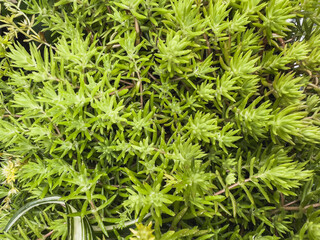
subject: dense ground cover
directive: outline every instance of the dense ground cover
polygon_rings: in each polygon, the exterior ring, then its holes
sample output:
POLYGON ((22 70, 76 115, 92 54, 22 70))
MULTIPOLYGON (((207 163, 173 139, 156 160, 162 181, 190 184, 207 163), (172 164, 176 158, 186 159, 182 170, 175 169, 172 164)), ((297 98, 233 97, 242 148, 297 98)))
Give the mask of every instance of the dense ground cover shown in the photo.
POLYGON ((320 177, 320 117, 319 79, 320 63, 320 4, 317 0, 67 0, 0 0, 0 134, 1 184, 0 239, 91 239, 91 229, 97 239, 199 239, 320 239, 320 177), (84 236, 79 236, 81 228, 86 231, 84 236))

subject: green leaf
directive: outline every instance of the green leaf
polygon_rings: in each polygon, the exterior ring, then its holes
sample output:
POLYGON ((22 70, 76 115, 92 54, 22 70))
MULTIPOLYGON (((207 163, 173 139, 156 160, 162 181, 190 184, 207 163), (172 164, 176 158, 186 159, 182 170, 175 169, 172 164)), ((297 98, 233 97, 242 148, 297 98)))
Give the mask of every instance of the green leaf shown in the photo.
MULTIPOLYGON (((62 197, 58 196, 52 196, 30 202, 18 210, 12 217, 9 221, 4 229, 4 232, 8 232, 19 219, 28 212, 29 212, 34 208, 42 205, 53 204, 58 204, 66 207, 67 213, 74 213, 78 211, 75 208, 68 204, 63 201, 59 200, 62 197)), ((82 218, 78 216, 76 217, 68 218, 67 225, 68 223, 68 239, 73 240, 88 240, 95 239, 92 229, 86 217, 82 218)))

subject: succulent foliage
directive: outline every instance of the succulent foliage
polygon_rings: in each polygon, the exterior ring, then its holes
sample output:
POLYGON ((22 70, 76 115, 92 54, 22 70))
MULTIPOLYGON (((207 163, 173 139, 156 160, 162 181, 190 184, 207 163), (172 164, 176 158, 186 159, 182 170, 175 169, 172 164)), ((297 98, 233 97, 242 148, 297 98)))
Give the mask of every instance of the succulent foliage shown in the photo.
POLYGON ((75 239, 77 229, 90 229, 90 239, 142 239, 146 240, 211 239, 319 239, 320 225, 320 136, 320 4, 317 0, 60 0, 0 0, 0 178, 2 183, 0 187, 0 239, 75 239), (58 203, 47 201, 48 205, 38 204, 53 196, 61 196, 58 203), (27 206, 33 206, 11 225, 6 227, 27 206))

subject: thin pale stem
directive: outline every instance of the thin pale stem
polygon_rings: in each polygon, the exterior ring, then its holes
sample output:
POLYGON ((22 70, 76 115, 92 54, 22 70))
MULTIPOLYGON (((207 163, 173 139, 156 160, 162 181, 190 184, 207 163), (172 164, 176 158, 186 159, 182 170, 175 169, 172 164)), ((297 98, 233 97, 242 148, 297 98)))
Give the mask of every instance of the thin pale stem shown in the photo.
POLYGON ((298 206, 290 206, 290 205, 295 203, 300 201, 298 200, 294 200, 296 201, 293 201, 285 205, 279 209, 274 210, 271 214, 274 214, 278 212, 282 209, 286 211, 305 211, 310 208, 313 207, 311 208, 316 208, 320 207, 320 203, 311 204, 304 207, 298 206))
POLYGON ((17 118, 23 117, 21 116, 23 115, 18 115, 12 114, 14 115, 11 114, 7 114, 9 115, 4 115, 1 117, 6 118, 7 118, 11 116, 17 118))
POLYGON ((43 236, 41 239, 39 238, 38 240, 44 240, 53 234, 54 231, 50 231, 50 232, 44 235, 43 236))
MULTIPOLYGON (((123 224, 123 228, 125 228, 134 224, 138 222, 139 220, 139 218, 138 218, 136 219, 135 219, 131 221, 126 222, 123 224)), ((117 229, 118 227, 119 226, 115 224, 115 225, 106 226, 105 229, 107 231, 112 231, 113 229, 117 229)), ((92 227, 95 232, 100 232, 102 231, 100 227, 96 226, 94 226, 92 227)), ((144 218, 143 219, 143 220, 151 216, 151 214, 149 213, 147 214, 146 214, 144 218)))
POLYGON ((290 207, 292 206, 283 207, 284 210, 291 211, 297 211, 302 210, 304 211, 312 207, 315 208, 320 207, 320 203, 315 203, 317 204, 311 204, 306 206, 302 208, 299 206, 294 206, 290 207))
MULTIPOLYGON (((251 178, 247 178, 249 179, 246 179, 242 182, 238 182, 229 186, 227 189, 230 190, 242 184, 243 183, 251 181, 251 178)), ((224 193, 225 193, 226 189, 223 189, 213 194, 216 196, 216 195, 220 195, 224 193)))
POLYGON ((131 85, 124 87, 120 89, 117 91, 112 92, 108 95, 113 95, 117 92, 119 92, 123 90, 132 88, 134 85, 131 85))
POLYGON ((208 37, 208 36, 205 32, 203 35, 204 39, 205 38, 207 46, 208 50, 207 48, 208 56, 212 53, 212 52, 210 44, 208 37))
POLYGON ((285 207, 290 206, 291 205, 300 201, 301 200, 295 200, 293 201, 288 203, 283 206, 285 207))

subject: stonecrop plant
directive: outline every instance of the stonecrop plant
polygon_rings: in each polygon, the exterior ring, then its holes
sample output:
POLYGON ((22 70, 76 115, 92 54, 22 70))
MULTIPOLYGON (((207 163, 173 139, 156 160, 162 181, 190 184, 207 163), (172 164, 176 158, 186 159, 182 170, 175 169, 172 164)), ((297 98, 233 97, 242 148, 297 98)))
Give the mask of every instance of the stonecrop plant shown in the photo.
POLYGON ((59 239, 82 240, 92 239, 163 240, 224 240, 320 239, 320 2, 316 0, 50 0, 0 0, 0 230, 0 239, 59 239))

